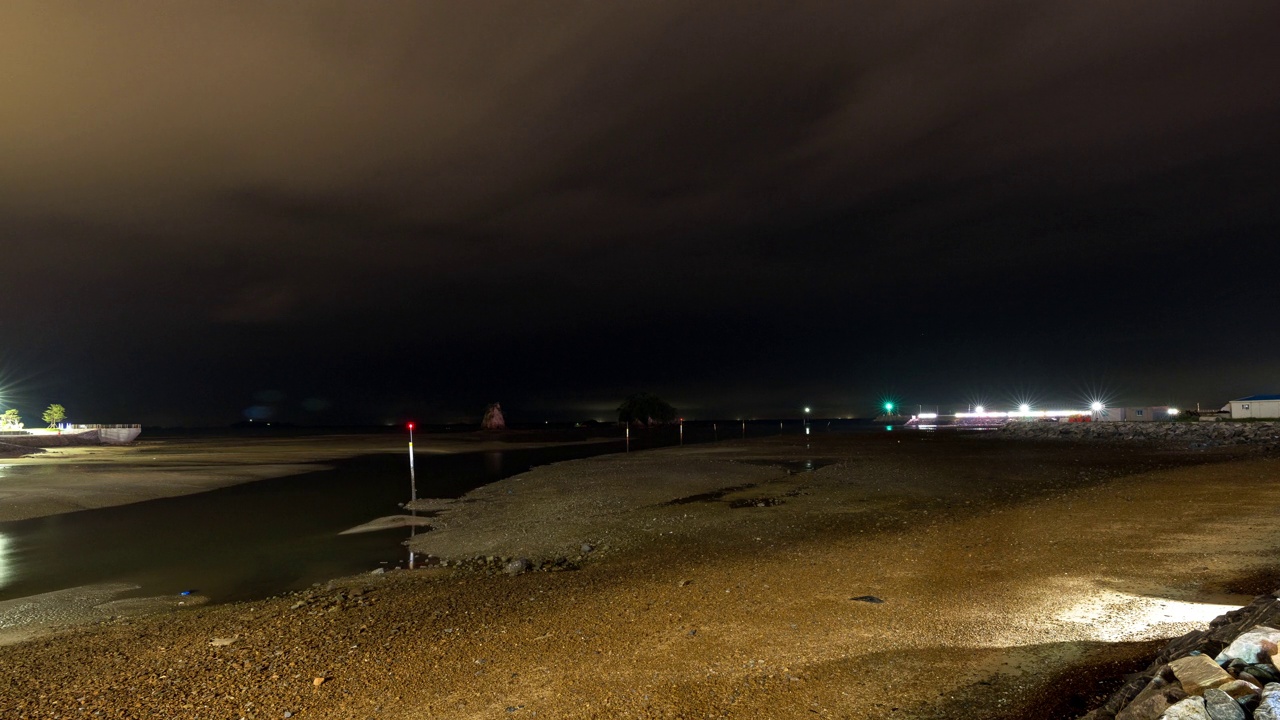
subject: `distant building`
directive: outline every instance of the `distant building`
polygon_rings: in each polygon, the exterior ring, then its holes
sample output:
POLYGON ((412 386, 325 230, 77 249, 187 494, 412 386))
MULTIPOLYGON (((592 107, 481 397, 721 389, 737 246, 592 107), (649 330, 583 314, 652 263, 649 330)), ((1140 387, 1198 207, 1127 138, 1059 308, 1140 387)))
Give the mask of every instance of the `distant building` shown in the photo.
POLYGON ((1263 418, 1272 419, 1280 419, 1280 394, 1270 394, 1266 395, 1255 395, 1231 401, 1222 410, 1229 411, 1231 419, 1263 418))
POLYGON ((1094 414, 1097 421, 1129 422, 1166 421, 1174 419, 1176 413, 1170 413, 1171 408, 1167 406, 1149 406, 1145 407, 1106 407, 1094 414))

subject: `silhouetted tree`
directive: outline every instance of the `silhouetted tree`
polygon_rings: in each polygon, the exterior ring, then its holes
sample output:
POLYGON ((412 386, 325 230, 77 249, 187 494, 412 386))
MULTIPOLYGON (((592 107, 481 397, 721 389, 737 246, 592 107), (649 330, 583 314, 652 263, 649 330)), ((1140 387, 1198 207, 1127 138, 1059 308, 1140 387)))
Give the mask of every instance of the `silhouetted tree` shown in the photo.
POLYGON ((670 404, 658 397, 646 392, 640 392, 627 397, 618 408, 618 416, 619 422, 630 424, 653 424, 673 422, 677 416, 677 410, 670 404))
POLYGON ((55 426, 66 419, 66 412, 64 406, 57 404, 52 404, 42 413, 42 418, 51 428, 55 426))

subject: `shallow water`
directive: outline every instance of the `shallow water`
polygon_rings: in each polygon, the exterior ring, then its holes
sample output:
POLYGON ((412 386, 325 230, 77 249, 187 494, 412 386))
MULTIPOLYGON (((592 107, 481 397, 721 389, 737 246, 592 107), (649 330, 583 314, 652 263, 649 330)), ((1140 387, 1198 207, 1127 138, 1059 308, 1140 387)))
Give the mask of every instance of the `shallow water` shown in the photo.
MULTIPOLYGON (((404 543, 416 529, 402 528, 346 535, 338 533, 379 517, 406 513, 400 506, 411 497, 408 464, 405 454, 383 454, 326 462, 332 469, 256 481, 195 494, 18 521, 0 523, 0 601, 87 585, 123 583, 139 587, 131 596, 170 596, 189 590, 217 602, 255 599, 306 587, 314 583, 359 572, 408 565, 409 555, 404 543)), ((629 441, 445 455, 420 453, 415 457, 419 498, 454 498, 482 485, 549 463, 646 448, 803 431, 796 422, 782 428, 769 421, 747 423, 693 423, 634 431, 629 441)), ((54 475, 69 466, 67 465, 0 466, 0 476, 21 474, 54 475)), ((90 472, 107 466, 82 465, 76 472, 90 472)), ((813 463, 788 470, 797 471, 814 469, 813 463)), ((118 473, 123 466, 112 464, 108 469, 118 473)))
MULTIPOLYGON (((411 531, 406 528, 352 535, 338 535, 341 531, 381 516, 404 513, 399 505, 409 499, 410 487, 407 458, 387 453, 332 462, 333 469, 246 483, 207 492, 0 524, 0 600, 97 583, 126 583, 139 586, 135 596, 173 595, 189 589, 218 602, 264 597, 342 575, 407 564, 408 555, 403 543, 411 531)), ((448 455, 417 455, 418 497, 457 497, 476 487, 528 470, 532 466, 620 451, 620 443, 611 443, 448 455)), ((6 473, 49 473, 56 466, 6 467, 6 473)))

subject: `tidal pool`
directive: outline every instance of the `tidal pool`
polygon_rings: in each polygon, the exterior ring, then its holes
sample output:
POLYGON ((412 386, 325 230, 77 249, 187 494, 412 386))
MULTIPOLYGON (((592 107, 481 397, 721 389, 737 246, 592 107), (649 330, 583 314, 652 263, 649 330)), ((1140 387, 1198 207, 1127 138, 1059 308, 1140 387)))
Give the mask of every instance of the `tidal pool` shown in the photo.
MULTIPOLYGON (((43 517, 0 524, 0 601, 81 586, 120 583, 137 586, 134 596, 176 595, 188 590, 219 603, 268 596, 338 576, 407 564, 408 553, 402 544, 411 531, 407 528, 342 536, 339 532, 381 516, 403 513, 400 504, 409 501, 410 481, 407 456, 385 453, 331 462, 332 469, 246 483, 201 493, 43 517)), ((416 464, 418 497, 455 498, 474 488, 544 464, 620 451, 620 443, 591 444, 448 455, 418 454, 416 464)), ((54 473, 56 466, 6 468, 6 473, 54 473)))

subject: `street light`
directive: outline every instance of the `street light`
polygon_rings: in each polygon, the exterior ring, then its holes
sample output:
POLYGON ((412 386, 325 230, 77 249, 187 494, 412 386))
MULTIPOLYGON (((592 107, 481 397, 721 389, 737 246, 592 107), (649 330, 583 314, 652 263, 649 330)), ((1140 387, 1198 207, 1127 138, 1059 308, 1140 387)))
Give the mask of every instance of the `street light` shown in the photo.
POLYGON ((1026 413, 1030 412, 1030 404, 1024 403, 1019 405, 1019 413, 1026 413))
POLYGON ((892 413, 894 406, 894 402, 884 402, 884 408, 887 413, 892 413))
POLYGON ((975 409, 978 414, 981 414, 985 412, 985 407, 981 405, 977 405, 975 409))

